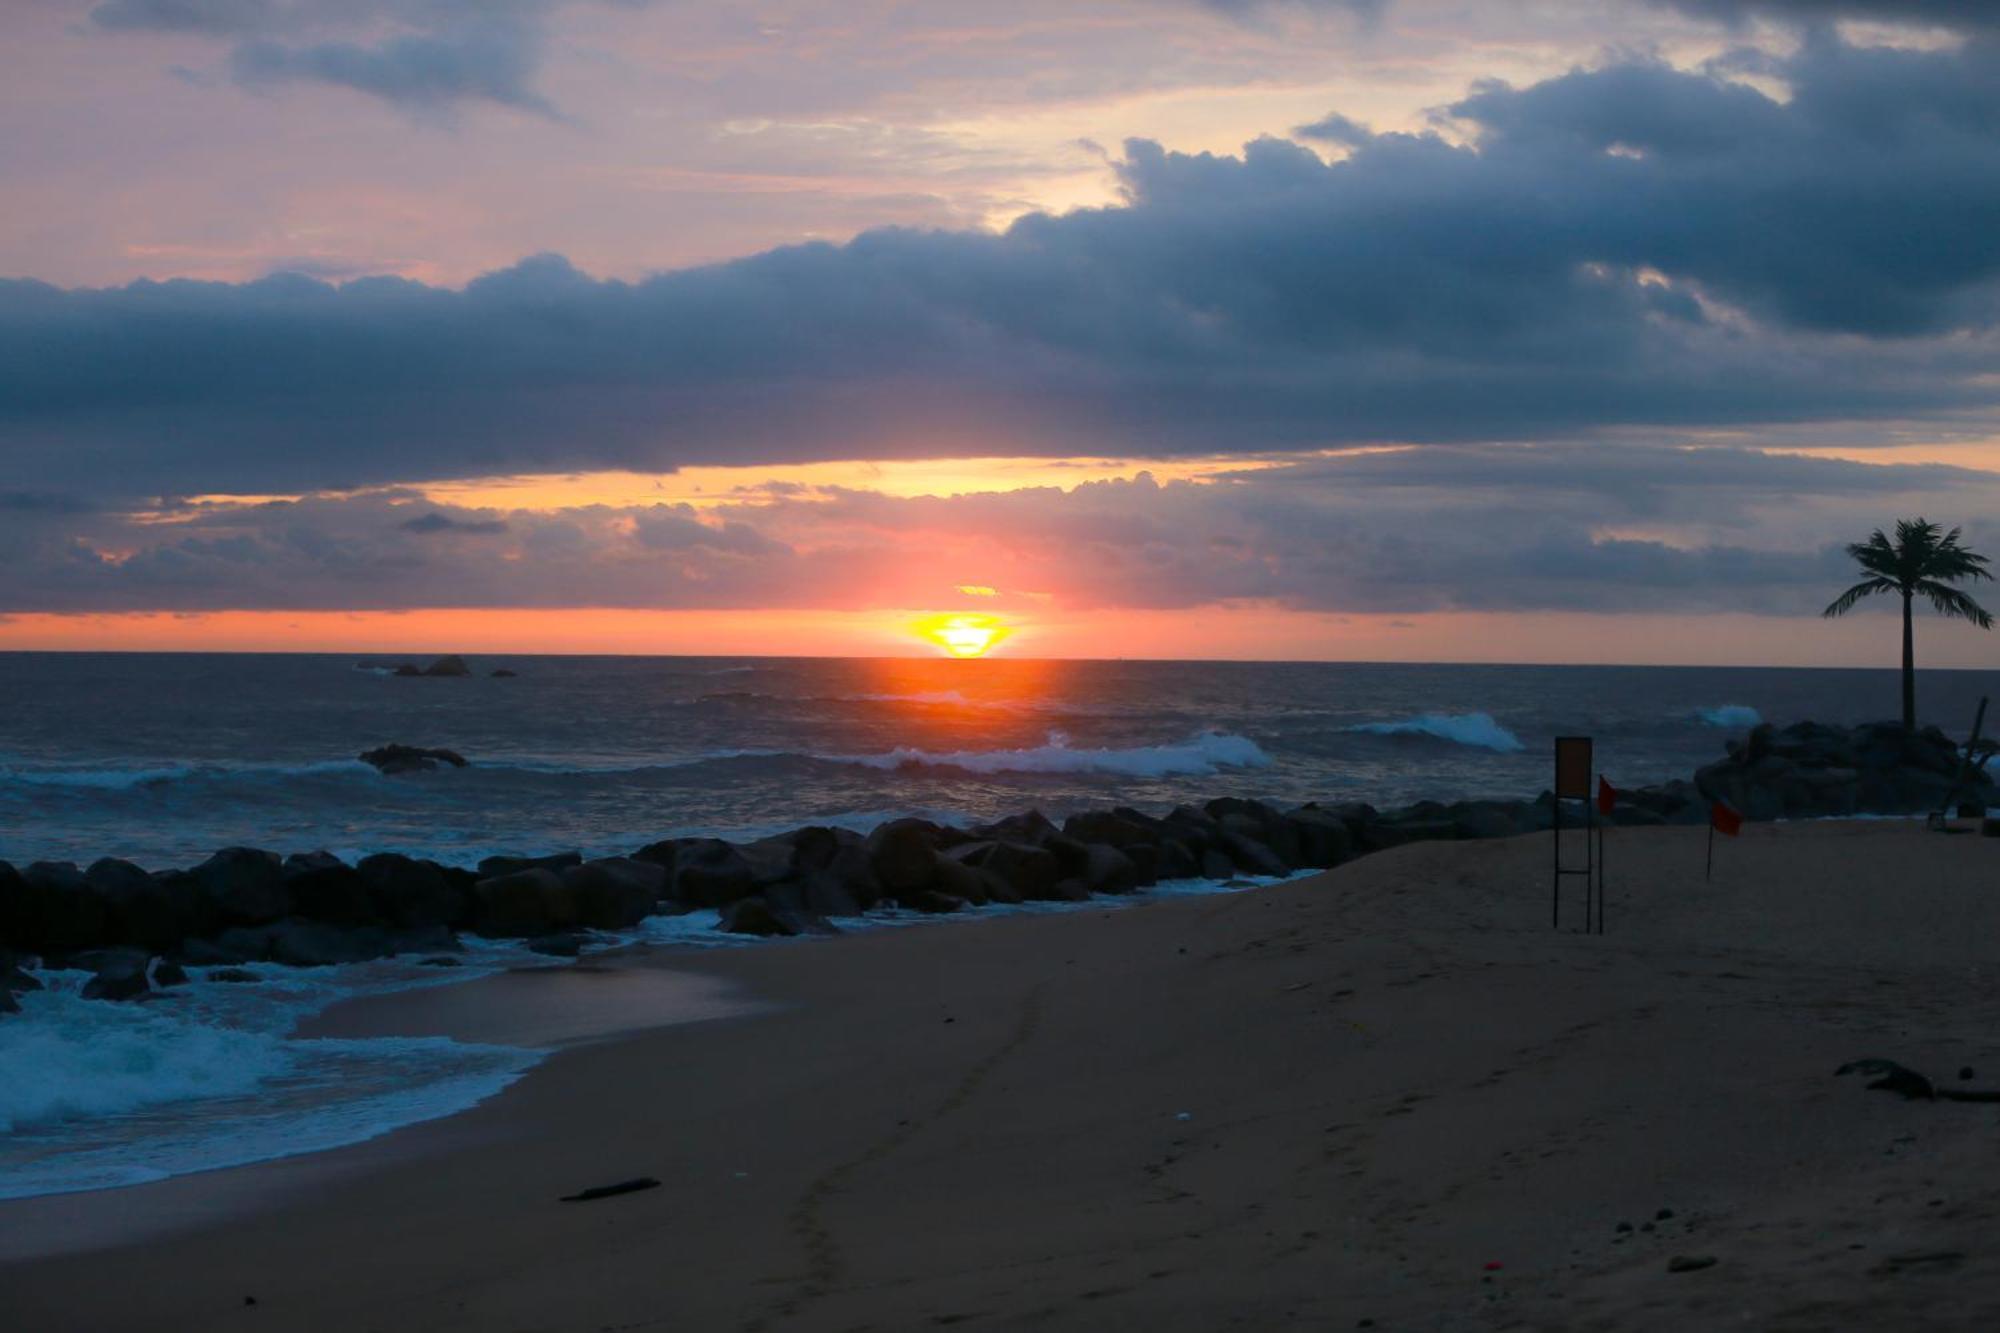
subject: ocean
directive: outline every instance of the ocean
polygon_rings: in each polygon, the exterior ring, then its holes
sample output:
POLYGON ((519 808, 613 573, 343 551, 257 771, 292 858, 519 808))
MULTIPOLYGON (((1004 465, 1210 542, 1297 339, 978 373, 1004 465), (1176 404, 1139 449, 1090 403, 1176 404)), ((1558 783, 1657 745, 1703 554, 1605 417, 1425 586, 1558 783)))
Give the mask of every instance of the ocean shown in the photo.
MULTIPOLYGON (((1894 671, 1219 663, 539 657, 476 657, 468 679, 396 678, 393 659, 303 655, 0 654, 0 860, 90 860, 115 854, 154 869, 192 864, 225 844, 358 856, 387 849, 464 865, 493 853, 624 852, 663 837, 700 833, 746 838, 817 822, 862 829, 906 813, 965 824, 1036 808, 1052 816, 1119 803, 1154 811, 1227 793, 1283 802, 1531 797, 1549 784, 1553 736, 1593 735, 1600 770, 1626 787, 1687 775, 1759 719, 1851 723, 1894 715, 1899 679, 1894 671), (454 748, 471 767, 385 778, 355 756, 387 742, 454 748)), ((399 960, 313 971, 257 964, 255 985, 196 980, 149 1005, 82 1000, 83 972, 44 971, 19 1016, 0 1018, 0 1198, 118 1186, 346 1144, 471 1106, 521 1076, 544 1052, 432 1039, 303 1040, 292 1034, 301 1019, 349 996, 460 981, 504 967, 553 964, 510 946, 471 942, 462 967, 444 970, 399 960)), ((1996 673, 1924 672, 1919 689, 1923 717, 1961 734, 1996 673)), ((706 947, 749 947, 701 913, 650 920, 623 939, 706 947)), ((1180 881, 1128 900, 1242 888, 1180 881)), ((915 923, 892 912, 848 928, 892 928, 915 923)), ((1071 911, 1066 904, 968 912, 1071 911)))
MULTIPOLYGON (((1686 776, 1759 718, 1852 723, 1896 714, 1895 671, 907 659, 475 657, 470 679, 397 678, 395 659, 300 655, 10 654, 0 656, 0 858, 89 860, 115 854, 153 869, 194 863, 225 844, 356 856, 390 850, 466 865, 492 853, 624 852, 666 836, 707 833, 744 839, 817 821, 863 829, 904 814, 971 823, 1037 807, 1052 816, 1118 802, 1161 813, 1179 802, 1230 793, 1288 802, 1531 797, 1548 785, 1554 735, 1594 735, 1599 766, 1621 786, 1686 776), (467 769, 385 778, 355 756, 387 742, 453 748, 472 761, 467 769)), ((2000 685, 2000 673, 1924 672, 1919 697, 1925 719, 1963 732, 1981 693, 2000 685)))

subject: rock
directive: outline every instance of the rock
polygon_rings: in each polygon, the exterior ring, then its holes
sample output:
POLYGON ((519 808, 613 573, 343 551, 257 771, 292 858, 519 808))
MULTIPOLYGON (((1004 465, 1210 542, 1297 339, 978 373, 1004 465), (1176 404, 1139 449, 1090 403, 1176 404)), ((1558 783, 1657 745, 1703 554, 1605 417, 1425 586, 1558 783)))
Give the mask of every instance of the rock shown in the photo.
POLYGON ((423 670, 422 676, 434 678, 451 678, 468 677, 473 673, 463 658, 456 655, 448 655, 435 660, 423 670))
POLYGON ((868 848, 872 867, 885 892, 898 899, 927 889, 936 872, 938 827, 927 821, 905 818, 881 825, 868 836, 868 848))
POLYGON ((949 914, 963 909, 966 905, 965 900, 951 895, 931 890, 923 890, 898 900, 905 906, 924 914, 949 914))
POLYGON ((386 932, 375 926, 339 926, 295 917, 260 927, 236 927, 222 933, 216 943, 250 961, 266 961, 294 967, 318 967, 368 961, 386 956, 389 952, 386 932))
POLYGON ((1273 850, 1241 834, 1225 829, 1221 839, 1223 847, 1237 868, 1243 872, 1264 876, 1281 877, 1290 873, 1290 866, 1273 850))
POLYGON ((404 678, 420 677, 424 674, 422 670, 412 663, 405 662, 397 666, 392 672, 392 676, 404 678))
POLYGON ((1158 823, 1134 811, 1090 811, 1074 815, 1065 820, 1062 830, 1063 836, 1083 843, 1098 843, 1121 849, 1137 845, 1153 846, 1159 839, 1158 823))
POLYGON ((598 929, 623 929, 654 913, 667 888, 667 872, 656 864, 627 858, 608 858, 573 866, 561 872, 563 880, 573 892, 581 924, 598 929))
POLYGON ((795 934, 765 900, 759 897, 746 897, 726 905, 721 912, 721 929, 727 932, 763 936, 787 936, 795 934))
POLYGON ((370 904, 377 919, 403 929, 456 928, 470 923, 473 913, 473 887, 478 877, 467 871, 394 853, 380 853, 363 858, 355 868, 367 888, 370 904))
POLYGON ((189 980, 188 974, 180 964, 166 959, 161 959, 153 965, 151 979, 154 986, 161 988, 167 988, 186 984, 189 980))
POLYGON ((865 909, 863 904, 852 892, 847 881, 833 869, 807 874, 798 884, 804 909, 822 918, 861 916, 865 909))
POLYGON ((691 839, 682 842, 677 849, 672 875, 670 896, 677 901, 704 907, 722 907, 748 896, 754 891, 756 876, 749 862, 734 845, 718 839, 691 839))
POLYGON ((1056 835, 1059 831, 1055 825, 1037 810, 1031 810, 1022 814, 1010 816, 972 830, 975 838, 1038 847, 1049 837, 1056 835))
POLYGON ((587 937, 580 932, 570 931, 548 934, 528 940, 525 947, 532 952, 543 955, 565 957, 578 957, 587 937))
POLYGON ((533 868, 480 880, 473 886, 473 929, 485 937, 539 937, 565 930, 579 923, 575 894, 556 872, 543 868, 533 868))
POLYGON ((518 673, 504 667, 495 669, 488 674, 493 678, 515 678, 518 673))
POLYGON ((1323 869, 1337 866, 1352 858, 1355 852, 1353 835, 1346 821, 1338 815, 1311 804, 1286 812, 1283 818, 1292 830, 1299 850, 1299 863, 1304 866, 1323 869))
POLYGON ((282 875, 295 914, 314 920, 338 924, 371 924, 379 918, 366 878, 359 872, 325 851, 292 854, 282 864, 282 875))
POLYGON ((1200 858, 1185 842, 1177 838, 1168 838, 1157 847, 1158 859, 1155 872, 1159 880, 1183 880, 1201 877, 1202 870, 1200 858))
POLYGON ((84 985, 81 992, 83 998, 122 1001, 134 999, 149 992, 151 988, 147 975, 149 959, 141 950, 101 950, 92 960, 94 975, 84 985))
POLYGON ((214 926, 211 914, 201 909, 199 894, 192 880, 178 871, 154 876, 131 862, 115 858, 101 858, 84 871, 86 880, 102 901, 106 915, 105 940, 161 953, 175 949, 189 933, 214 926))
POLYGON ((1992 817, 1987 817, 1982 822, 1980 831, 1982 836, 2000 838, 2000 818, 1992 817))
POLYGON ((981 870, 945 855, 937 860, 932 884, 936 892, 960 899, 969 904, 982 905, 992 900, 996 887, 1003 893, 1011 895, 1011 890, 995 878, 990 878, 981 870))
POLYGON ((581 854, 573 851, 534 857, 496 855, 483 858, 477 865, 477 878, 490 878, 536 868, 541 868, 559 872, 581 865, 583 861, 581 854))
POLYGON ((1122 894, 1131 892, 1138 886, 1139 874, 1130 857, 1114 847, 1099 843, 1086 844, 1086 861, 1080 878, 1089 892, 1095 894, 1122 894))
POLYGON ((16 994, 43 989, 43 982, 22 968, 18 959, 10 952, 0 948, 0 996, 11 998, 16 994))
POLYGON ((470 762, 457 752, 449 749, 418 747, 400 744, 389 744, 363 752, 356 758, 375 767, 384 774, 394 775, 403 773, 436 771, 442 763, 455 768, 465 768, 470 762))
POLYGON ((788 934, 836 935, 842 932, 831 921, 807 904, 804 882, 792 880, 770 886, 759 896, 768 909, 785 927, 788 934))
POLYGON ((197 938, 185 940, 177 952, 176 960, 186 966, 228 966, 249 961, 248 957, 240 951, 226 947, 212 939, 197 938))
POLYGON ((202 893, 227 923, 253 925, 274 921, 286 915, 291 905, 285 888, 281 861, 274 853, 246 847, 230 847, 217 852, 190 872, 202 893))
POLYGON ((104 944, 107 934, 107 910, 102 896, 91 887, 81 872, 70 862, 34 862, 16 875, 0 876, 0 932, 0 944, 43 956, 68 953, 104 944))
POLYGON ((1718 1261, 1714 1256, 1699 1256, 1678 1255, 1670 1257, 1665 1268, 1670 1273, 1684 1273, 1702 1270, 1715 1266, 1718 1261))
POLYGON ((981 841, 961 845, 947 854, 950 858, 990 874, 1006 888, 1006 900, 1017 901, 1047 900, 1052 897, 1053 887, 1062 876, 1057 857, 1043 847, 1015 841, 981 841))

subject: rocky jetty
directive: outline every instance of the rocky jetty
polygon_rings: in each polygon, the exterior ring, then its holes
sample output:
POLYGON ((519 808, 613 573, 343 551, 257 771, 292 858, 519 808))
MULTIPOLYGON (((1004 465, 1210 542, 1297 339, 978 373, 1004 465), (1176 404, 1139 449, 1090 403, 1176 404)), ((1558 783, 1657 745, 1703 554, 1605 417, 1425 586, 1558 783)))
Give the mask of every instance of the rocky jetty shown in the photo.
POLYGON ((1845 728, 1807 721, 1778 729, 1767 723, 1727 745, 1727 757, 1697 771, 1695 784, 1706 798, 1724 800, 1751 820, 1824 817, 1857 814, 1923 814, 1961 803, 1981 811, 1993 802, 1994 783, 1985 766, 1993 751, 1985 746, 1970 765, 1962 748, 1936 727, 1907 731, 1892 721, 1845 728))
MULTIPOLYGON (((35 983, 19 959, 87 968, 94 974, 87 993, 109 999, 145 999, 199 966, 210 979, 244 979, 241 965, 260 961, 310 967, 410 953, 447 963, 461 932, 523 941, 540 952, 572 956, 594 932, 623 930, 654 914, 716 909, 726 930, 757 935, 833 933, 834 921, 889 905, 937 915, 987 903, 1062 902, 1126 894, 1167 879, 1277 875, 1336 866, 1359 856, 1420 840, 1504 837, 1551 828, 1557 803, 1547 791, 1533 801, 1422 802, 1388 811, 1361 802, 1289 808, 1230 796, 1156 815, 1127 807, 1080 812, 1058 824, 1035 810, 969 829, 901 818, 867 833, 816 825, 742 844, 711 838, 667 838, 616 858, 490 856, 473 871, 388 852, 349 863, 322 851, 280 856, 255 848, 227 847, 193 868, 152 871, 109 857, 82 869, 69 862, 0 863, 0 1013, 35 983)), ((1781 730, 1760 725, 1692 779, 1621 791, 1609 822, 1624 825, 1703 823, 1718 798, 1755 819, 1930 811, 1954 792, 1973 808, 1986 805, 1993 779, 1937 730, 1906 733, 1892 723, 1843 728, 1804 723, 1781 730)), ((389 745, 361 756, 389 773, 466 761, 450 752, 389 745)))

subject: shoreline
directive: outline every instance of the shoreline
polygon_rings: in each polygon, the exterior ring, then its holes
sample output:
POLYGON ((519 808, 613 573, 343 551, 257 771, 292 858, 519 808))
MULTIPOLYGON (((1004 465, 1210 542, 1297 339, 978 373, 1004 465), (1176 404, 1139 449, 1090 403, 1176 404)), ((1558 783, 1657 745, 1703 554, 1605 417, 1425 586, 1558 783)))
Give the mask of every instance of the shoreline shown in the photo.
POLYGON ((2000 1074, 1990 977, 2000 904, 1988 891, 1994 843, 1876 822, 1754 827, 1702 882, 1699 829, 1614 830, 1609 936, 1549 931, 1544 838, 1414 844, 1258 892, 983 922, 980 930, 863 932, 807 949, 644 952, 608 966, 719 977, 770 1009, 566 1046, 501 1095, 463 1114, 331 1153, 112 1192, 0 1204, 0 1235, 55 1227, 61 1209, 172 1215, 145 1243, 2 1265, 12 1309, 66 1326, 106 1326, 143 1314, 172 1326, 585 1329, 634 1320, 759 1329, 924 1325, 1209 1328, 1236 1316, 1256 1324, 1671 1328, 1728 1316, 1779 1329, 1835 1321, 1972 1326, 2000 1310, 2000 1270, 1977 1244, 2000 1204, 1976 1168, 1991 1116, 1982 1108, 1911 1105, 1830 1076, 1842 1061, 1884 1055, 1946 1077, 1961 1064, 2000 1074), (559 1195, 644 1173, 664 1188, 593 1205, 557 1205, 559 1195), (1952 1277, 1877 1272, 1923 1249, 1952 1277), (1707 1271, 1667 1274, 1665 1260, 1684 1251, 1718 1258, 1707 1271), (109 1263, 125 1278, 112 1289, 88 1278, 109 1263))

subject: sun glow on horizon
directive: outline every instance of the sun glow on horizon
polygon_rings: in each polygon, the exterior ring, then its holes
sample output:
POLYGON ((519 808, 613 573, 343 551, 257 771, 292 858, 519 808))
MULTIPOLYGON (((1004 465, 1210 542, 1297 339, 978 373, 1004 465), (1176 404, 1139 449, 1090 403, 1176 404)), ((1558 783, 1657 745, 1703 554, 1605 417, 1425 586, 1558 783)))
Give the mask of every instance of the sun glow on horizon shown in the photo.
POLYGON ((920 618, 913 627, 917 635, 936 646, 949 656, 960 658, 980 658, 1012 634, 1012 629, 994 615, 983 613, 939 613, 920 618))

